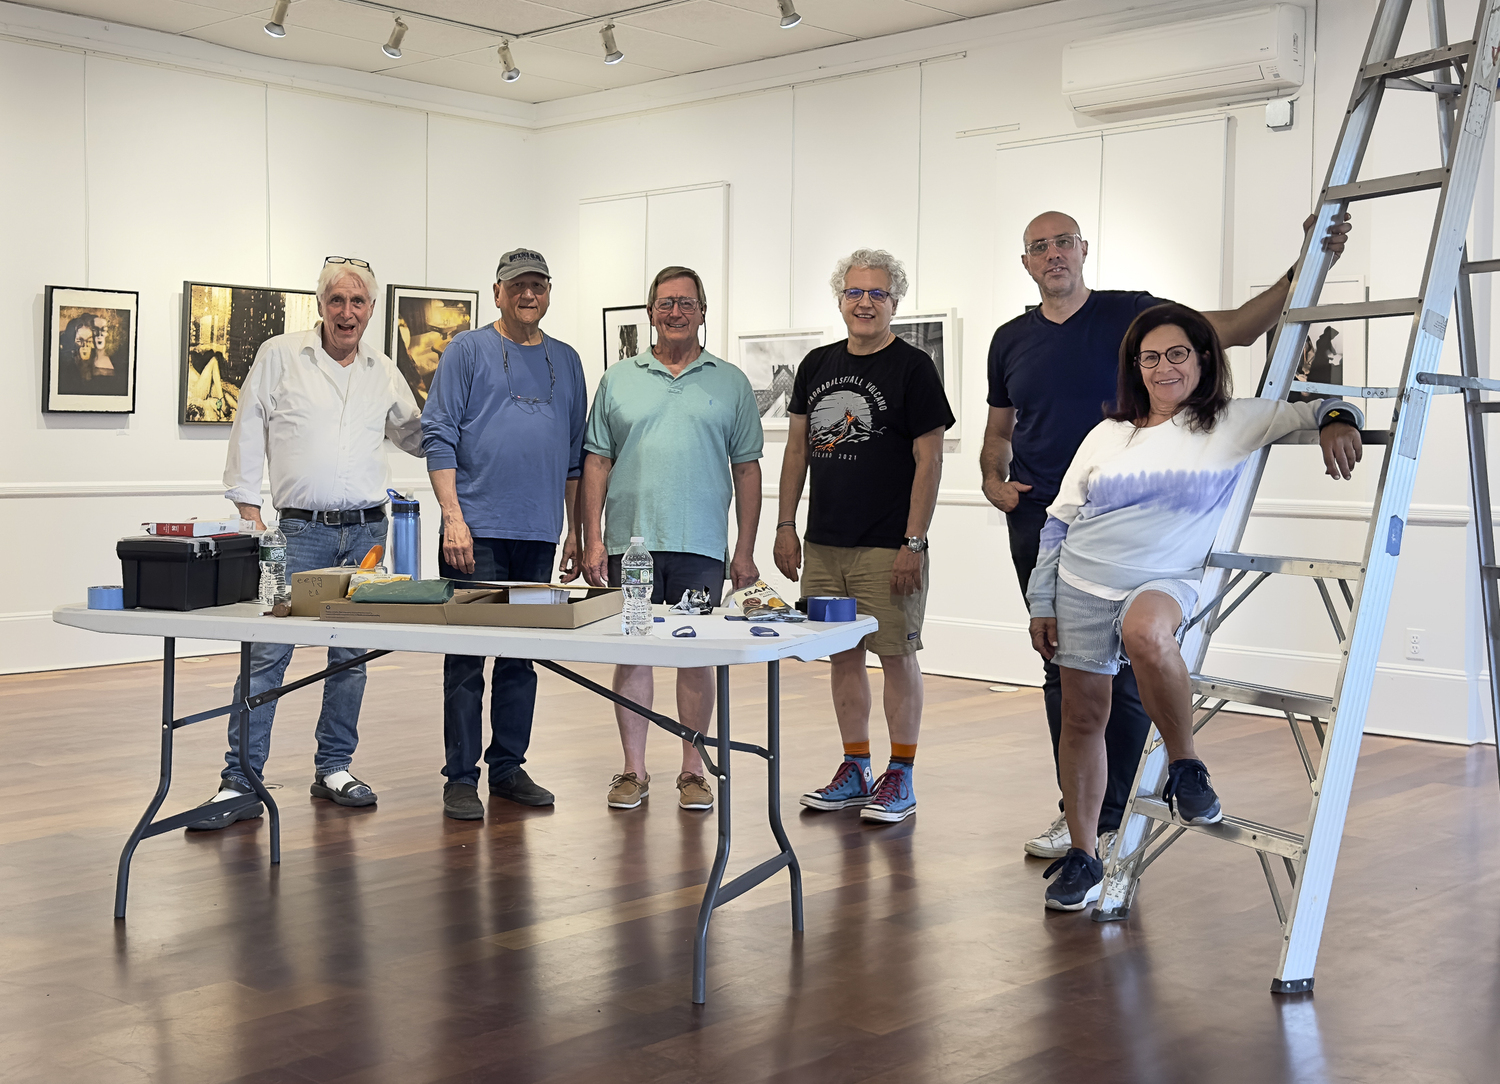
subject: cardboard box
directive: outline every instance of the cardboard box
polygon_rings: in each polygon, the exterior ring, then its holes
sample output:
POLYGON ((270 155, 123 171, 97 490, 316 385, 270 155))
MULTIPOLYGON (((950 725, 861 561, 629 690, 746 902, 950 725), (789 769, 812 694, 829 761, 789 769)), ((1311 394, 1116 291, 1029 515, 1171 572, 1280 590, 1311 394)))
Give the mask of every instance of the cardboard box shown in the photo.
POLYGON ((448 625, 550 628, 577 628, 620 614, 623 608, 623 594, 619 588, 581 588, 564 585, 549 585, 563 591, 586 591, 580 598, 569 595, 567 603, 550 605, 534 604, 509 604, 508 587, 490 592, 457 592, 451 602, 445 605, 448 625))
POLYGON ((318 569, 294 573, 291 578, 291 615, 298 617, 321 617, 321 606, 327 602, 345 599, 352 575, 359 569, 349 566, 318 569))

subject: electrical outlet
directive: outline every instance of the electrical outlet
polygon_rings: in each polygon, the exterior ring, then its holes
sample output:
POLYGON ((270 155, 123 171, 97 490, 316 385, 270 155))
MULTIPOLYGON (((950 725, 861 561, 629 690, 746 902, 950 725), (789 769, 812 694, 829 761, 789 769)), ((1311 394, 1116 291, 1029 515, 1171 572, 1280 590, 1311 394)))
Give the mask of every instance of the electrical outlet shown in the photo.
POLYGON ((1414 628, 1406 628, 1405 657, 1408 661, 1425 661, 1425 630, 1414 628))

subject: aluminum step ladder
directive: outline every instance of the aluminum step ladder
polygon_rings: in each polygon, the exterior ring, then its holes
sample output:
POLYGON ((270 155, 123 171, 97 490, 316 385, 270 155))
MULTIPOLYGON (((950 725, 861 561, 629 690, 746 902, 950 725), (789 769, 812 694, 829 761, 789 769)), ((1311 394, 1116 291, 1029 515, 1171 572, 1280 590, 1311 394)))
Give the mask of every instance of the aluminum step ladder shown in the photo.
POLYGON ((1243 472, 1213 547, 1199 595, 1204 602, 1182 644, 1195 698, 1195 731, 1230 704, 1255 705, 1287 716, 1312 792, 1306 821, 1297 832, 1227 815, 1217 825, 1189 827, 1175 820, 1159 797, 1168 769, 1166 750, 1155 731, 1147 744, 1119 835, 1105 860, 1105 880, 1093 919, 1106 922, 1128 917, 1143 871, 1185 832, 1193 831, 1251 848, 1260 860, 1283 929, 1282 951, 1271 989, 1275 994, 1310 991, 1432 394, 1462 392, 1465 397, 1494 697, 1496 678, 1497 577, 1484 455, 1483 415, 1500 407, 1480 400, 1481 390, 1500 390, 1500 382, 1479 379, 1466 272, 1500 271, 1500 260, 1466 266, 1465 240, 1500 63, 1500 0, 1482 0, 1471 40, 1448 44, 1442 0, 1427 3, 1433 47, 1415 54, 1397 55, 1411 0, 1381 0, 1350 102, 1276 334, 1260 397, 1279 400, 1287 398, 1310 322, 1410 317, 1411 326, 1399 388, 1377 389, 1298 384, 1297 390, 1396 400, 1390 431, 1365 433, 1365 444, 1386 446, 1362 562, 1332 561, 1238 553, 1269 450, 1261 449, 1243 472), (1311 577, 1332 621, 1343 657, 1330 695, 1275 689, 1204 675, 1202 667, 1213 632, 1271 574, 1311 577), (1439 192, 1419 297, 1334 305, 1318 303, 1332 261, 1320 241, 1352 202, 1426 190, 1439 192), (1394 176, 1362 180, 1359 170, 1387 89, 1416 90, 1435 95, 1443 167, 1394 176), (1456 292, 1464 357, 1463 376, 1436 375, 1456 292), (1341 619, 1329 582, 1336 584, 1345 609, 1341 619), (1289 888, 1284 892, 1275 866, 1282 865, 1289 888))

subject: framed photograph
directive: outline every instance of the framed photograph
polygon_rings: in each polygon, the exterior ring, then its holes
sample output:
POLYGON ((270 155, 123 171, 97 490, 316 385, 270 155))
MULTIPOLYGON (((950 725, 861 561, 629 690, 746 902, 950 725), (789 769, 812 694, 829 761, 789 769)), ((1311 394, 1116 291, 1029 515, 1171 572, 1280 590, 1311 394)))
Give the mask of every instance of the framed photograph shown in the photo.
POLYGON ((610 364, 634 357, 649 349, 651 345, 651 330, 647 307, 643 305, 616 307, 606 307, 602 310, 604 351, 603 362, 606 370, 610 364))
POLYGON ((808 352, 824 344, 826 333, 823 328, 743 333, 738 336, 738 364, 748 377, 756 396, 763 428, 769 430, 785 430, 789 427, 788 410, 797 368, 808 352))
POLYGON ((318 319, 315 291, 310 291, 184 282, 179 422, 186 425, 233 423, 241 388, 261 344, 276 335, 313 329, 318 319))
POLYGON ((138 292, 47 286, 45 290, 45 323, 43 354, 42 410, 49 413, 134 413, 138 327, 138 292))
POLYGON ((931 356, 937 369, 956 423, 945 433, 945 439, 955 439, 961 436, 962 414, 961 389, 961 328, 956 309, 924 313, 898 314, 892 320, 891 329, 897 336, 931 356))
MULTIPOLYGON (((1309 326, 1307 336, 1303 341, 1300 362, 1292 380, 1299 382, 1364 387, 1367 382, 1367 320, 1315 323, 1309 326)), ((1363 279, 1337 280, 1325 280, 1319 304, 1340 304, 1368 301, 1368 290, 1363 279)), ((1328 398, 1326 394, 1293 392, 1289 396, 1290 401, 1307 401, 1328 398)), ((1266 334, 1266 367, 1270 362, 1275 328, 1266 334)), ((1252 296, 1262 292, 1269 287, 1252 287, 1252 296)))
POLYGON ((474 328, 478 305, 477 291, 450 290, 411 286, 390 285, 387 289, 385 353, 396 362, 398 368, 407 381, 420 408, 425 406, 432 378, 443 353, 456 334, 474 328))

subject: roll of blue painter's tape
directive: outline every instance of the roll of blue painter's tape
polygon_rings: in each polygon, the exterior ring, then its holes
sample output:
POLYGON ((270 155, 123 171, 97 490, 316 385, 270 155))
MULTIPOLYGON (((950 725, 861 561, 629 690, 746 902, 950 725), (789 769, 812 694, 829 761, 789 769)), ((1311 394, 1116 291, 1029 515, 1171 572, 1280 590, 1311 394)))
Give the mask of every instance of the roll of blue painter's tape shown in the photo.
POLYGON ((808 618, 813 621, 832 622, 847 622, 857 620, 857 605, 855 599, 847 597, 815 596, 808 599, 808 618))
POLYGON ((89 609, 102 610, 123 610, 123 586, 95 586, 88 588, 87 605, 89 609))

